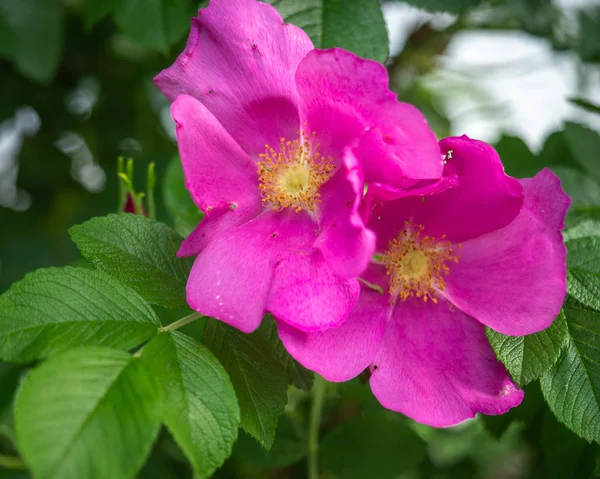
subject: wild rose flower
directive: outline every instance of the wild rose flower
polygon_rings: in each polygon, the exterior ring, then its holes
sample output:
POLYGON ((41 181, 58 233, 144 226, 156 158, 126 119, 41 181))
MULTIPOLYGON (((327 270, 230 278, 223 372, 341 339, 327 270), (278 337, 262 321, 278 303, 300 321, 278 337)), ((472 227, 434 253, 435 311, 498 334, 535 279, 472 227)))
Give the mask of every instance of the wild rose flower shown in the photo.
POLYGON ((364 182, 393 177, 397 186, 413 185, 418 180, 439 178, 444 171, 439 148, 421 113, 409 105, 398 102, 387 86, 387 75, 383 66, 340 49, 315 51, 307 35, 295 26, 284 23, 274 7, 252 0, 214 0, 192 20, 192 29, 185 49, 173 65, 154 78, 157 85, 170 100, 187 187, 206 217, 178 251, 181 256, 197 255, 187 286, 187 300, 193 309, 220 319, 246 332, 254 331, 266 310, 293 327, 309 332, 339 325, 357 302, 360 289, 356 276, 366 267, 374 249, 375 237, 365 226, 358 211, 364 182))
POLYGON ((458 186, 432 196, 398 198, 382 202, 381 197, 394 198, 393 190, 371 186, 366 199, 371 214, 367 225, 377 234, 377 252, 365 275, 359 301, 355 309, 340 327, 317 333, 302 333, 278 322, 280 337, 288 350, 298 361, 332 381, 347 381, 368 367, 371 371, 370 383, 373 393, 386 408, 401 412, 420 422, 439 427, 456 424, 479 413, 500 415, 521 402, 523 394, 511 380, 503 365, 498 362, 486 339, 484 324, 507 335, 527 335, 547 328, 558 314, 565 296, 566 252, 561 233, 570 199, 562 191, 558 178, 546 168, 532 179, 517 180, 506 175, 496 152, 487 144, 464 137, 443 139, 439 144, 447 156, 446 174, 457 174, 458 186))

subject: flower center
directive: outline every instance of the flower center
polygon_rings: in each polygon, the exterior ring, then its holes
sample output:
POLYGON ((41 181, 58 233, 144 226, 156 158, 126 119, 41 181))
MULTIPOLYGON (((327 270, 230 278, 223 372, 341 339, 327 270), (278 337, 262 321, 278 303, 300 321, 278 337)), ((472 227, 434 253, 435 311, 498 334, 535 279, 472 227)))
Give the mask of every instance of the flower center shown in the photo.
POLYGON ((429 236, 422 236, 423 226, 416 226, 407 220, 404 228, 397 237, 389 242, 388 249, 381 258, 390 277, 389 284, 389 291, 395 303, 397 296, 403 301, 410 297, 422 298, 425 302, 430 299, 437 304, 436 291, 443 291, 446 285, 445 278, 449 273, 450 269, 447 263, 457 263, 460 257, 454 254, 453 244, 445 239, 445 234, 439 240, 429 236))
MULTIPOLYGON (((312 212, 320 198, 319 190, 322 185, 332 177, 335 166, 332 157, 325 157, 318 152, 319 144, 312 144, 311 138, 299 133, 300 138, 292 141, 281 138, 278 150, 265 144, 265 153, 259 155, 260 159, 258 163, 259 187, 264 205, 270 205, 277 211, 290 207, 298 212, 304 209, 312 212)), ((317 136, 314 131, 312 137, 317 136)))

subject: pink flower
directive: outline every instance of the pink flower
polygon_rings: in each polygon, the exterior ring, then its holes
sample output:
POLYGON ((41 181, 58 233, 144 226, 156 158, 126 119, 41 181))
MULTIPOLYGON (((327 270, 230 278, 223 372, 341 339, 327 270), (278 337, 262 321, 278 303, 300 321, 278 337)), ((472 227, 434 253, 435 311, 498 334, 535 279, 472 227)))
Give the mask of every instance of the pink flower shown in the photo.
POLYGON ((367 229, 357 208, 362 198, 364 182, 393 177, 395 186, 412 185, 423 179, 435 180, 442 175, 443 165, 438 146, 422 115, 412 106, 398 102, 388 88, 385 67, 340 49, 314 50, 308 36, 296 26, 284 23, 274 7, 252 0, 214 0, 194 18, 186 48, 173 65, 156 76, 155 83, 170 100, 187 187, 206 217, 184 242, 179 253, 183 256, 198 255, 187 284, 187 300, 193 309, 222 320, 248 333, 256 328, 267 310, 289 325, 304 331, 318 331, 341 324, 356 303, 360 289, 356 276, 367 266, 375 246, 374 234, 367 229))
MULTIPOLYGON (((566 292, 566 252, 561 233, 570 199, 563 192, 557 177, 546 168, 532 179, 517 180, 506 175, 496 152, 487 144, 464 137, 443 139, 439 144, 447 159, 446 174, 457 174, 459 185, 432 196, 408 197, 381 202, 379 187, 370 188, 366 199, 370 210, 368 225, 377 235, 377 255, 365 274, 358 305, 339 328, 316 333, 302 333, 278 322, 280 336, 287 349, 298 361, 332 381, 347 381, 368 367, 371 371, 370 384, 373 392, 384 407, 403 413, 420 422, 439 427, 456 424, 479 413, 501 414, 520 403, 523 396, 489 346, 484 333, 484 324, 507 335, 527 335, 547 328, 559 312, 566 292)), ((383 191, 384 196, 391 197, 389 188, 383 191)))

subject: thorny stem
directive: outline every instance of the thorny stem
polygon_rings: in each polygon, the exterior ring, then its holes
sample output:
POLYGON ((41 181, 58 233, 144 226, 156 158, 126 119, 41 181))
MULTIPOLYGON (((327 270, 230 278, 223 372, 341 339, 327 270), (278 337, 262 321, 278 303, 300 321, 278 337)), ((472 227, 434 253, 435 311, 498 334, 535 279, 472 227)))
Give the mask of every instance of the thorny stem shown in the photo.
POLYGON ((312 392, 313 397, 310 418, 308 436, 308 479, 319 479, 319 458, 318 454, 319 446, 319 434, 324 403, 327 386, 327 382, 320 376, 316 374, 312 392))
POLYGON ((6 455, 0 453, 0 468, 13 469, 25 470, 26 468, 24 462, 20 458, 6 455))
POLYGON ((159 332, 164 332, 176 330, 192 322, 197 319, 203 316, 196 312, 191 314, 174 322, 167 326, 159 328, 159 332))

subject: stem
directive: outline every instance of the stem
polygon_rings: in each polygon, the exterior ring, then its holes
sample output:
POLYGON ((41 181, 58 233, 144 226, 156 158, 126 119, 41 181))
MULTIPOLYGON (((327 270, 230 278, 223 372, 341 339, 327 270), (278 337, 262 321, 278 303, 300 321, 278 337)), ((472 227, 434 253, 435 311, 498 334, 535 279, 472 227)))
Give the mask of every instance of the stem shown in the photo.
POLYGON ((8 469, 16 469, 25 470, 26 468, 25 464, 20 458, 6 455, 0 453, 0 467, 8 469))
POLYGON ((197 319, 203 316, 196 312, 191 314, 174 322, 167 326, 159 328, 159 332, 165 332, 169 331, 176 330, 192 322, 197 319))
POLYGON ((148 203, 148 217, 152 219, 156 219, 156 210, 154 196, 154 192, 156 181, 155 165, 154 162, 151 162, 148 167, 147 174, 147 188, 146 192, 148 203))
POLYGON ((319 434, 327 384, 327 382, 320 376, 316 374, 312 392, 313 398, 309 424, 308 439, 308 479, 319 479, 319 459, 318 455, 319 445, 319 434))
POLYGON ((370 288, 376 291, 380 294, 384 294, 383 289, 382 287, 373 283, 371 283, 364 279, 359 277, 358 280, 365 285, 370 288))

